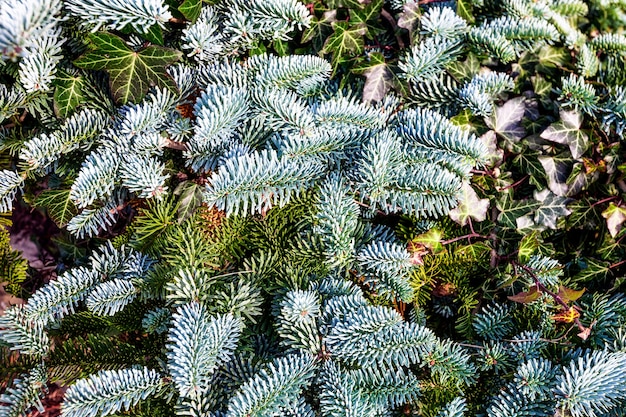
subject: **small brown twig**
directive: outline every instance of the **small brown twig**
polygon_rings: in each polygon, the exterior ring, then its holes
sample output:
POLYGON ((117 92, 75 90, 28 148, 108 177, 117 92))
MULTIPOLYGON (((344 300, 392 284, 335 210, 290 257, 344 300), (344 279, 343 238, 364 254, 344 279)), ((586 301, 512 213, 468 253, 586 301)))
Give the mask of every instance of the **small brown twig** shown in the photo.
POLYGON ((489 239, 489 237, 474 232, 472 233, 454 238, 448 240, 442 241, 441 242, 442 245, 446 245, 460 240, 467 239, 469 240, 473 238, 482 239, 489 239))

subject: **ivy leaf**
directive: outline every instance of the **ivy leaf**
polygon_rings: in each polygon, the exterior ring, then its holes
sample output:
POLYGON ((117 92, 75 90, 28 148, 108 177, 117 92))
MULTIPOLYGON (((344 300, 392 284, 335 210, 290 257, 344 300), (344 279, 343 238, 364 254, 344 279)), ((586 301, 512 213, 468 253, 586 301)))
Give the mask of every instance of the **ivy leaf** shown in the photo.
POLYGON ((54 97, 54 110, 57 115, 64 118, 71 114, 76 107, 85 101, 83 90, 84 84, 84 77, 80 75, 74 75, 62 70, 58 70, 54 83, 55 84, 54 97))
POLYGON ((91 50, 73 62, 79 68, 95 70, 105 70, 109 73, 111 93, 119 103, 138 102, 143 99, 150 87, 154 85, 176 91, 176 86, 173 80, 167 73, 165 69, 167 65, 171 64, 181 58, 182 52, 173 49, 156 46, 149 46, 139 51, 130 50, 120 37, 106 32, 91 33, 89 39, 91 43, 91 50))
POLYGON ((328 7, 329 8, 333 9, 338 8, 347 8, 351 9, 358 8, 362 8, 363 4, 367 2, 367 0, 329 0, 326 2, 328 7))
POLYGON ((481 63, 475 54, 469 53, 465 61, 456 61, 449 64, 446 68, 450 75, 460 83, 467 81, 474 77, 480 71, 481 67, 481 63))
POLYGON ((539 159, 540 153, 536 151, 532 151, 526 148, 524 151, 519 153, 513 160, 513 163, 519 167, 521 172, 530 175, 530 183, 534 184, 540 187, 545 187, 545 183, 543 180, 548 179, 544 168, 539 159))
POLYGON ((442 248, 441 242, 443 235, 441 231, 434 228, 427 232, 419 235, 412 239, 412 244, 420 244, 429 249, 434 253, 438 251, 442 248))
POLYGON ((476 193, 469 183, 464 182, 461 188, 461 196, 459 206, 448 213, 451 219, 462 226, 466 225, 470 217, 479 222, 486 220, 486 214, 489 207, 489 199, 479 199, 476 193))
POLYGON ((38 195, 34 201, 34 206, 37 207, 45 208, 50 218, 60 227, 64 227, 78 212, 77 208, 70 198, 70 189, 66 190, 45 190, 38 195))
POLYGON ((524 304, 527 304, 537 300, 541 297, 541 293, 534 284, 527 292, 521 292, 512 296, 508 296, 507 298, 512 301, 524 304))
POLYGON ((489 117, 485 119, 486 124, 500 136, 514 143, 518 142, 526 134, 524 127, 521 126, 521 121, 524 115, 526 106, 524 97, 518 97, 507 101, 501 106, 497 107, 494 113, 489 117))
POLYGON ((146 30, 142 35, 145 39, 151 43, 163 46, 164 44, 163 32, 159 24, 155 24, 146 29, 146 30))
POLYGON ((544 155, 538 157, 538 160, 541 164, 547 176, 549 190, 559 196, 566 196, 570 187, 566 183, 570 167, 569 162, 571 162, 571 158, 563 158, 561 154, 554 157, 544 155))
POLYGON ((354 24, 357 23, 361 23, 366 24, 371 21, 379 18, 381 9, 383 5, 384 0, 374 0, 368 4, 361 10, 355 8, 349 9, 350 22, 354 24))
POLYGON ((419 21, 421 14, 419 4, 416 2, 408 2, 404 4, 402 13, 400 15, 397 22, 398 27, 405 29, 411 32, 415 29, 419 21))
POLYGON ((518 260, 522 263, 527 263, 532 255, 536 253, 539 248, 541 244, 538 237, 539 235, 538 231, 534 231, 529 234, 523 237, 520 242, 518 250, 518 260))
POLYGON ((535 198, 542 203, 537 209, 534 216, 534 220, 536 224, 542 225, 552 229, 557 229, 557 221, 559 217, 563 217, 569 215, 570 213, 566 206, 570 200, 564 197, 558 196, 546 189, 540 192, 535 192, 535 198))
POLYGON ((612 202, 606 210, 602 212, 602 215, 606 220, 607 227, 612 238, 616 237, 622 228, 624 221, 626 221, 626 208, 617 206, 612 202))
POLYGON ((321 52, 323 54, 332 54, 332 65, 335 71, 341 63, 348 61, 350 57, 363 53, 364 41, 363 36, 367 33, 367 29, 365 25, 361 23, 356 25, 351 25, 347 22, 333 22, 332 26, 335 32, 327 39, 321 52))
POLYGON ((564 48, 559 48, 548 45, 545 45, 539 50, 538 57, 540 65, 546 67, 550 67, 563 66, 565 62, 568 58, 568 54, 564 48))
POLYGON ((574 159, 579 159, 584 154, 588 147, 588 135, 580 129, 582 122, 582 115, 575 111, 562 111, 560 113, 561 120, 550 125, 540 136, 545 139, 550 141, 568 146, 574 159))
POLYGON ((605 280, 608 275, 610 271, 609 263, 593 259, 587 259, 587 267, 574 276, 572 279, 573 282, 596 282, 605 280))
POLYGON ((470 23, 474 23, 473 8, 473 4, 471 0, 457 0, 457 8, 456 13, 462 18, 466 20, 470 23))
POLYGON ((330 10, 323 13, 322 17, 318 19, 314 18, 312 19, 309 27, 304 32, 301 39, 302 44, 312 40, 314 49, 318 50, 322 49, 323 45, 322 43, 332 31, 332 23, 337 21, 336 14, 337 16, 337 10, 330 10))
POLYGON ((577 290, 571 289, 560 285, 559 287, 558 296, 562 298, 565 302, 574 301, 578 300, 584 293, 586 289, 577 290))
POLYGON ((503 204, 498 204, 497 207, 500 211, 497 221, 503 226, 515 229, 517 226, 517 219, 531 213, 542 205, 540 202, 533 199, 529 199, 517 201, 507 198, 506 198, 503 204))
MULTIPOLYGON (((503 159, 504 155, 504 151, 497 146, 497 138, 496 133, 492 130, 486 131, 486 133, 479 137, 479 140, 485 144, 487 148, 488 154, 487 152, 486 162, 487 166, 492 167, 498 165, 503 159)), ((465 109, 469 111, 469 109, 465 109)))
POLYGON ((179 196, 178 208, 177 211, 179 224, 191 217, 202 203, 202 199, 203 195, 202 191, 204 187, 191 181, 186 181, 179 184, 174 191, 175 195, 179 196))
POLYGON ((371 53, 368 61, 362 66, 353 68, 353 72, 357 74, 362 74, 366 79, 363 89, 362 98, 366 102, 377 102, 381 100, 390 89, 392 85, 392 74, 388 66, 382 53, 371 53))
POLYGON ((186 19, 192 22, 192 23, 196 21, 199 16, 201 12, 202 6, 202 0, 186 0, 177 8, 183 15, 186 19))

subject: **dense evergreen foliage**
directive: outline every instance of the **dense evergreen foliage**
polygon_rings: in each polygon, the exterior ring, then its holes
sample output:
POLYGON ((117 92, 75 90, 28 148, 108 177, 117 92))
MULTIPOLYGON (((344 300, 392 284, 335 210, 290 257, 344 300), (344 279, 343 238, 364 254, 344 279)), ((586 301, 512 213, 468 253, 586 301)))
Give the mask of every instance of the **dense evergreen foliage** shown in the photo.
POLYGON ((626 166, 623 140, 626 127, 626 3, 622 0, 387 0, 183 0, 0 0, 0 227, 0 284, 26 303, 6 307, 0 316, 0 376, 5 383, 0 399, 0 416, 20 416, 38 408, 50 383, 66 387, 61 416, 209 416, 213 417, 332 416, 520 417, 525 416, 626 417, 626 243, 626 166), (55 277, 34 289, 25 283, 39 274, 10 244, 10 214, 27 205, 57 223, 55 277))

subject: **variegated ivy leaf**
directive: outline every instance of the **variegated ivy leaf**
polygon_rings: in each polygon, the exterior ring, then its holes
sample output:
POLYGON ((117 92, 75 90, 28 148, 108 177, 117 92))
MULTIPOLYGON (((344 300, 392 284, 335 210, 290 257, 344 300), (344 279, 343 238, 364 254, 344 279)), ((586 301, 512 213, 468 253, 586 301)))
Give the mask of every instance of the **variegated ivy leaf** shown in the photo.
POLYGON ((571 158, 568 156, 564 157, 562 154, 553 157, 544 155, 538 157, 538 159, 546 173, 549 189, 558 196, 566 196, 570 187, 566 183, 571 165, 571 158))
POLYGON ((468 223, 468 219, 471 218, 479 222, 486 220, 486 214, 489 207, 489 199, 479 199, 476 193, 469 183, 464 182, 461 188, 461 192, 458 207, 450 211, 449 215, 451 219, 462 226, 464 226, 468 223))
POLYGON ((398 27, 405 29, 411 32, 415 29, 419 21, 421 14, 420 7, 417 2, 408 2, 404 4, 402 13, 399 15, 397 23, 398 27))
POLYGON ((588 135, 580 129, 582 122, 582 115, 575 111, 562 111, 560 113, 561 120, 550 125, 546 130, 541 133, 541 137, 550 141, 568 146, 574 159, 578 159, 584 154, 588 147, 588 135))
POLYGON ((570 199, 553 194, 551 191, 546 189, 540 192, 535 192, 534 196, 536 200, 541 201, 541 205, 535 212, 533 221, 538 225, 542 225, 551 229, 557 229, 557 222, 560 217, 568 216, 571 212, 566 206, 570 199))
POLYGON ((485 118, 486 125, 494 130, 500 136, 514 143, 515 143, 525 136, 526 132, 523 126, 521 126, 521 121, 524 115, 526 109, 524 97, 518 97, 507 101, 501 106, 496 108, 495 112, 489 117, 485 118))
POLYGON ((353 68, 353 72, 357 74, 362 74, 366 80, 363 89, 363 93, 362 97, 364 102, 377 102, 383 99, 385 95, 390 89, 392 85, 392 74, 388 66, 382 53, 373 53, 368 56, 367 64, 353 68))
POLYGON ((504 151, 498 148, 497 144, 497 140, 496 133, 492 130, 490 130, 478 138, 487 146, 488 152, 486 159, 487 166, 492 167, 501 162, 504 156, 504 151))
POLYGON ((606 210, 602 212, 602 216, 606 219, 607 227, 612 237, 615 237, 619 233, 626 218, 626 208, 617 206, 612 202, 606 210))

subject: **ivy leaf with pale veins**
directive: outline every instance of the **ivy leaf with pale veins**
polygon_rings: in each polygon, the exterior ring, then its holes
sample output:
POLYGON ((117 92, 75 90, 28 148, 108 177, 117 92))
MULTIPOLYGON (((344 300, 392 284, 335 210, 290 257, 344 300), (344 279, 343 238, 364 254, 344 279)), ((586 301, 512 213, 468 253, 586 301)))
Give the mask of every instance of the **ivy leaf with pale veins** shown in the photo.
POLYGON ((54 110, 57 115, 64 118, 71 114, 74 109, 85 101, 85 98, 83 90, 84 84, 84 77, 78 74, 72 74, 63 70, 58 70, 54 83, 55 87, 54 94, 54 110))
POLYGON ((105 70, 109 74, 111 93, 118 103, 139 102, 144 98, 150 87, 154 85, 176 91, 176 86, 173 80, 166 72, 166 67, 182 58, 182 52, 169 48, 151 45, 138 51, 130 50, 120 37, 106 32, 90 33, 91 50, 76 60, 74 64, 79 68, 95 70, 105 70))
POLYGON ((406 2, 403 7, 403 11, 400 15, 397 22, 398 27, 403 28, 411 32, 416 28, 418 23, 421 16, 420 5, 416 2, 406 2))
POLYGON ((183 15, 186 19, 194 23, 199 16, 201 12, 203 2, 200 0, 184 0, 184 2, 177 8, 183 15))
POLYGON ((468 182, 464 182, 461 188, 461 195, 459 201, 459 206, 448 213, 451 219, 462 226, 466 225, 470 217, 479 222, 486 220, 486 214, 489 207, 489 199, 479 199, 475 191, 468 182))
POLYGON ((524 115, 526 107, 524 97, 518 97, 507 101, 501 106, 496 108, 495 112, 489 117, 485 119, 487 126, 494 130, 500 136, 514 143, 519 141, 523 136, 524 138, 526 132, 523 126, 521 126, 521 121, 524 115))
POLYGON ((383 99, 386 94, 391 88, 393 79, 392 74, 388 66, 382 53, 376 53, 369 54, 369 60, 362 65, 353 69, 354 73, 363 75, 366 80, 363 89, 363 94, 362 99, 366 102, 377 102, 383 99))
POLYGON ((332 23, 337 21, 336 14, 337 16, 337 10, 330 10, 323 13, 319 19, 314 17, 311 21, 310 25, 303 33, 301 40, 302 43, 312 41, 314 50, 319 50, 323 48, 324 40, 333 32, 332 23))
POLYGON ((362 9, 363 10, 353 8, 349 10, 350 21, 352 24, 359 23, 363 23, 367 25, 367 23, 380 17, 380 13, 384 2, 383 0, 373 0, 362 9))
POLYGON ((607 227, 611 236, 611 237, 615 238, 620 231, 625 220, 626 222, 626 208, 617 206, 612 202, 606 210, 602 212, 602 217, 606 218, 607 227))
POLYGON ((192 216, 201 204, 203 195, 202 191, 204 187, 191 181, 186 181, 179 184, 174 191, 175 195, 179 196, 179 201, 177 213, 178 213, 178 222, 181 223, 192 216))
POLYGON ((517 201, 509 197, 508 194, 504 194, 505 197, 502 202, 498 203, 497 207, 500 212, 497 220, 502 226, 515 229, 517 226, 517 219, 529 214, 541 206, 539 201, 532 199, 519 200, 517 201))
POLYGON ((566 183, 570 169, 571 158, 562 154, 553 157, 545 155, 539 156, 538 159, 546 173, 548 182, 549 189, 555 194, 559 196, 566 196, 569 190, 569 187, 566 183))
POLYGON ((610 272, 610 263, 589 258, 585 260, 588 265, 572 278, 572 282, 596 282, 601 281, 606 279, 610 272))
POLYGON ((470 23, 474 23, 473 8, 473 2, 470 0, 457 0, 457 8, 456 13, 462 18, 466 20, 470 23))
POLYGON ((348 61, 350 58, 363 52, 364 44, 363 36, 367 33, 367 29, 365 25, 361 23, 356 25, 351 25, 347 22, 333 22, 332 25, 334 32, 326 41, 321 53, 326 54, 332 54, 332 64, 334 71, 342 63, 348 61))
POLYGON ((588 147, 588 135, 580 129, 582 122, 582 116, 577 111, 560 111, 561 120, 550 125, 545 131, 541 133, 541 137, 550 141, 568 146, 574 159, 578 159, 584 154, 588 147))
POLYGON ((553 194, 550 190, 547 189, 540 192, 535 192, 535 199, 541 202, 541 206, 536 210, 534 217, 534 222, 537 224, 542 225, 551 229, 557 229, 557 222, 558 218, 567 216, 572 212, 567 207, 567 203, 571 200, 567 198, 553 194))
POLYGON ((45 190, 37 196, 34 202, 34 206, 37 207, 45 208, 50 218, 60 227, 65 227, 70 220, 79 212, 70 197, 70 189, 66 190, 45 190))

